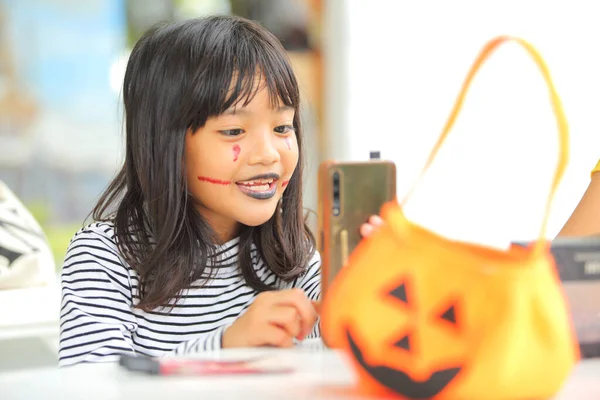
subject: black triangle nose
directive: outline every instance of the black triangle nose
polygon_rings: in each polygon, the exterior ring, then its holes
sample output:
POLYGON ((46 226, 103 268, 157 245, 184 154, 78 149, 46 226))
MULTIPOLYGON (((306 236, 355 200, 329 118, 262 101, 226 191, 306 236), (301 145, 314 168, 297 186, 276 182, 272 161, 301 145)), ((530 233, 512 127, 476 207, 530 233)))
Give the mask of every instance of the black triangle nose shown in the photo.
POLYGON ((407 351, 410 351, 411 349, 410 340, 410 336, 408 335, 406 335, 403 337, 395 343, 394 344, 395 347, 401 348, 407 351))

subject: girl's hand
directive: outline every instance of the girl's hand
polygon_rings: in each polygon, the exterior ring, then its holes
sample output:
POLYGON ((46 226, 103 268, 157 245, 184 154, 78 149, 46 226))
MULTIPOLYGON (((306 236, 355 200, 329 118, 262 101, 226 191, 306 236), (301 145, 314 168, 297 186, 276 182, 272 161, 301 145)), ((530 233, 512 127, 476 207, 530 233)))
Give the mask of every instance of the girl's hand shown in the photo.
POLYGON ((369 219, 367 223, 362 224, 360 228, 360 232, 363 237, 368 237, 380 227, 382 226, 384 222, 382 218, 376 215, 372 215, 369 219))
POLYGON ((222 342, 222 348, 267 346, 284 347, 293 347, 293 338, 301 340, 311 332, 318 318, 317 311, 302 289, 291 289, 287 290, 263 292, 258 295, 245 313, 238 318, 235 322, 224 331, 222 342))

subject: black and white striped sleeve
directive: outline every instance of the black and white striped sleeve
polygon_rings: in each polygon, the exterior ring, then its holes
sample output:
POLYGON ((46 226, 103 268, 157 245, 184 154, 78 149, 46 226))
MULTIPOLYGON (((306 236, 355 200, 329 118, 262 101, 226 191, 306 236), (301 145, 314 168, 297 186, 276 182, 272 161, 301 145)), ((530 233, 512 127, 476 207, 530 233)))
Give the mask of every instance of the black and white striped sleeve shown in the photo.
POLYGON ((222 337, 225 330, 229 325, 222 325, 216 329, 201 335, 194 339, 180 343, 171 353, 177 355, 187 355, 194 354, 221 349, 222 347, 222 337))
MULTIPOLYGON (((314 255, 311 259, 306 272, 303 277, 298 283, 296 287, 303 289, 309 299, 315 301, 319 301, 321 296, 321 258, 319 252, 315 251, 314 255)), ((320 337, 319 323, 316 323, 314 329, 306 338, 313 338, 320 337)))
POLYGON ((97 226, 85 228, 76 233, 67 250, 61 276, 62 298, 60 320, 59 365, 65 366, 83 362, 116 361, 121 354, 134 352, 131 335, 137 328, 136 320, 132 312, 132 291, 129 273, 119 257, 113 240, 97 226))
MULTIPOLYGON (((117 361, 122 354, 134 354, 147 355, 136 344, 136 336, 140 326, 133 309, 133 288, 137 283, 137 278, 131 276, 130 270, 119 255, 114 239, 112 229, 102 224, 94 224, 76 233, 68 248, 61 275, 62 299, 60 319, 59 366, 65 366, 86 362, 108 362, 117 361)), ((171 350, 159 355, 192 353, 220 348, 223 327, 198 335, 192 339, 181 342, 171 350)), ((159 343, 159 339, 152 336, 151 341, 159 343)))

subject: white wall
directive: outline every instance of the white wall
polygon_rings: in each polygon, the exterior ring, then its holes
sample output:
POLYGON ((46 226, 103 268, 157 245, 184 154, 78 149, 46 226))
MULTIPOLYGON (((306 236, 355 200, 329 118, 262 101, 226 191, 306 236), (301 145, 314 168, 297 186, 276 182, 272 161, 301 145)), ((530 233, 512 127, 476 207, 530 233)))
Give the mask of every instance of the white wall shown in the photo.
MULTIPOLYGON (((600 156, 600 26, 596 2, 583 0, 553 1, 523 0, 418 0, 348 0, 339 2, 347 19, 347 36, 335 50, 345 58, 347 70, 342 76, 348 86, 346 92, 330 95, 329 102, 335 101, 334 113, 344 119, 330 119, 328 126, 331 144, 346 142, 328 155, 340 159, 358 160, 367 158, 369 149, 382 149, 382 157, 394 160, 398 168, 398 195, 402 196, 419 171, 449 112, 467 70, 486 41, 499 34, 517 35, 533 43, 545 58, 562 99, 571 129, 571 154, 569 167, 554 203, 547 237, 553 237, 565 222, 589 183, 590 170, 600 156)), ((512 239, 533 239, 537 234, 557 155, 557 134, 545 87, 536 67, 523 50, 512 44, 501 47, 476 80, 454 131, 436 163, 406 209, 409 218, 447 236, 501 247, 512 239)))

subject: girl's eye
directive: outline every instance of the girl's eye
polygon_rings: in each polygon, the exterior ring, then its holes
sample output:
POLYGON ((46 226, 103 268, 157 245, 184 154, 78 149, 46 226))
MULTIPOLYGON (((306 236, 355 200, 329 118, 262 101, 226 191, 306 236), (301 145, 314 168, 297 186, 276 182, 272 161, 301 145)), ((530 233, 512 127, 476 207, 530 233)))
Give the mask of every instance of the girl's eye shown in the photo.
POLYGON ((228 130, 221 130, 218 132, 226 136, 237 136, 243 133, 244 133, 243 129, 232 129, 228 130))
POLYGON ((282 125, 274 128, 274 131, 280 134, 285 134, 294 131, 294 127, 291 125, 282 125))

